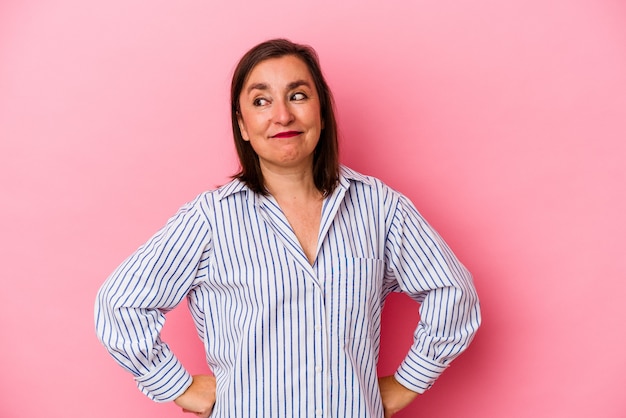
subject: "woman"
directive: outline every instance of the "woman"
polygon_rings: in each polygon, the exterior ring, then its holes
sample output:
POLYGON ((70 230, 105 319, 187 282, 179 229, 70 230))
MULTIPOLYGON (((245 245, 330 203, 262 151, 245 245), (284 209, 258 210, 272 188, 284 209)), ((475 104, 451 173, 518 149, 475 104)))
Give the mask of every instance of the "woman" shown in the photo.
POLYGON ((480 323, 479 303, 471 277, 434 230, 425 222, 408 199, 377 181, 338 164, 337 132, 331 94, 312 48, 281 39, 261 43, 244 55, 234 73, 231 89, 233 135, 242 169, 231 182, 216 190, 204 193, 180 209, 168 224, 117 269, 99 291, 95 313, 98 336, 114 358, 134 375, 140 390, 156 401, 174 401, 181 408, 200 417, 389 417, 430 387, 451 361, 469 345, 480 323), (394 376, 376 377, 380 330, 380 315, 385 297, 392 291, 402 291, 420 303, 420 319, 411 349, 394 376), (186 297, 214 376, 190 376, 159 336, 167 312, 186 297))

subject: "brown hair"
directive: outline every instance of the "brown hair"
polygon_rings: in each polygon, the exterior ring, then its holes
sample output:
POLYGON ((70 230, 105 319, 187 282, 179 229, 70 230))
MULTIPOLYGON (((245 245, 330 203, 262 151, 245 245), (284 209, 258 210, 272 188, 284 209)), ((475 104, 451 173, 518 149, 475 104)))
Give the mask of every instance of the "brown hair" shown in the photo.
POLYGON ((231 113, 233 136, 241 167, 240 171, 232 177, 243 181, 254 192, 266 195, 268 193, 265 187, 258 157, 249 142, 243 139, 238 123, 239 103, 239 97, 248 76, 255 66, 264 60, 291 55, 298 57, 306 64, 315 84, 320 103, 323 126, 318 143, 314 151, 313 164, 313 177, 315 185, 325 196, 329 195, 337 185, 339 172, 339 156, 337 130, 332 94, 320 68, 318 56, 314 49, 309 46, 294 43, 286 39, 272 39, 259 44, 251 49, 242 57, 234 71, 231 86, 231 113))

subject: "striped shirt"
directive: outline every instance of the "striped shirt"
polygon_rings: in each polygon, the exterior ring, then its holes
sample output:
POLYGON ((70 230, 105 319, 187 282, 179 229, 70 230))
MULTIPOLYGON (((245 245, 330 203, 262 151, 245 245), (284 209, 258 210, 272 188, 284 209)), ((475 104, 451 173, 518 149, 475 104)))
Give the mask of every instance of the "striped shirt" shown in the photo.
POLYGON ((95 310, 97 335, 116 361, 135 376, 139 389, 154 401, 170 401, 182 394, 191 383, 191 377, 159 335, 166 314, 186 297, 197 331, 205 347, 207 361, 216 378, 216 402, 211 417, 383 417, 376 370, 380 339, 381 312, 386 295, 393 291, 404 292, 420 304, 420 318, 410 350, 394 376, 401 384, 419 393, 428 389, 454 358, 468 346, 480 323, 479 304, 471 276, 407 198, 377 180, 342 167, 338 186, 323 203, 316 257, 312 266, 274 198, 254 193, 237 179, 216 190, 204 193, 180 209, 159 232, 125 261, 106 281, 98 293, 95 310))

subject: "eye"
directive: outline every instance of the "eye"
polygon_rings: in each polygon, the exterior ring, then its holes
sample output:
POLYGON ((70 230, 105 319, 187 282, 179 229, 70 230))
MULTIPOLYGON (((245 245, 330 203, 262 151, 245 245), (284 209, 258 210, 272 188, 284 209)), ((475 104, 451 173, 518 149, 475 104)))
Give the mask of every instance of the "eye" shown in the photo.
POLYGON ((253 105, 257 107, 264 106, 268 104, 270 102, 266 99, 261 97, 253 100, 253 105))
POLYGON ((292 100, 299 101, 304 100, 307 98, 306 94, 305 94, 301 92, 297 92, 297 93, 292 94, 290 98, 292 100))

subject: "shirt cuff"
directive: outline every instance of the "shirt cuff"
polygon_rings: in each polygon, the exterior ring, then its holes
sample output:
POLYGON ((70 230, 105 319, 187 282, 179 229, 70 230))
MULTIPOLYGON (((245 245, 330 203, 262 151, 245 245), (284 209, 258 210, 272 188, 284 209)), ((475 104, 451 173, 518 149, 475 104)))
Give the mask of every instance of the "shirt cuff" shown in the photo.
POLYGON ((181 395, 192 384, 192 377, 186 370, 175 356, 170 352, 163 362, 157 366, 157 368, 144 375, 135 378, 137 385, 142 392, 151 399, 157 402, 166 402, 174 400, 181 395))
POLYGON ((430 388, 447 367, 430 359, 428 359, 415 352, 411 352, 402 363, 394 375, 397 381, 408 389, 421 394, 430 388))

